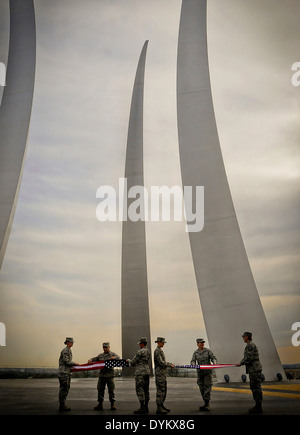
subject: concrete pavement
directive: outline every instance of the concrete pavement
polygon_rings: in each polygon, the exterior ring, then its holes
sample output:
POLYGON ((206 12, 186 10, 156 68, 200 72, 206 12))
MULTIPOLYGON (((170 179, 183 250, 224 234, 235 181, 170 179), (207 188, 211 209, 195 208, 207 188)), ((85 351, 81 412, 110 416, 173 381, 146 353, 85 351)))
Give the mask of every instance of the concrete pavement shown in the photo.
MULTIPOLYGON (((56 378, 46 378, 38 379, 31 378, 27 379, 0 379, 0 415, 77 415, 101 415, 104 422, 119 419, 123 416, 139 417, 132 413, 139 405, 135 392, 135 385, 134 378, 115 378, 117 411, 111 411, 107 391, 104 403, 104 410, 100 412, 93 409, 97 402, 97 378, 73 378, 71 382, 71 388, 66 402, 72 411, 65 413, 58 413, 58 394, 59 384, 56 378)), ((168 377, 168 390, 167 399, 165 403, 172 411, 168 414, 168 419, 172 419, 176 416, 189 416, 196 421, 200 416, 225 415, 247 415, 252 417, 247 411, 254 404, 248 383, 227 383, 222 384, 214 383, 211 401, 211 409, 208 413, 199 411, 199 407, 203 404, 195 378, 168 377)), ((263 382, 263 415, 300 415, 300 380, 292 381, 271 383, 263 382)), ((156 392, 154 379, 150 380, 150 394, 149 413, 146 418, 149 419, 166 418, 156 415, 155 396, 156 392)))

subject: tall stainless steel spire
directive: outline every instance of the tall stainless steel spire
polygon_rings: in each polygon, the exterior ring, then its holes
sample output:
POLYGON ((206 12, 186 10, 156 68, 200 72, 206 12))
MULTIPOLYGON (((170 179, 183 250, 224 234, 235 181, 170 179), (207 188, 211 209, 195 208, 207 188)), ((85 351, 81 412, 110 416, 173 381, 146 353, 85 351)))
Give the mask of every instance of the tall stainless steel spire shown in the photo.
MULTIPOLYGON (((228 183, 219 142, 212 98, 208 61, 206 19, 207 13, 207 0, 183 0, 180 21, 177 67, 177 101, 180 159, 183 185, 192 186, 204 186, 205 203, 204 208, 204 227, 202 231, 189 233, 190 242, 199 295, 208 338, 210 346, 221 363, 235 363, 241 360, 244 347, 241 336, 244 331, 253 332, 253 338, 259 348, 263 367, 263 372, 267 380, 275 380, 278 373, 284 374, 268 325, 251 271, 241 235, 228 183)), ((228 372, 231 380, 240 381, 241 369, 235 368, 228 372)), ((219 382, 223 380, 224 371, 216 370, 219 382)))
MULTIPOLYGON (((149 350, 151 351, 150 321, 149 314, 146 248, 145 222, 141 220, 135 221, 128 219, 123 221, 122 236, 122 352, 124 358, 132 358, 138 349, 137 343, 142 336, 147 337, 149 350)), ((141 52, 137 68, 132 97, 128 131, 125 171, 125 179, 127 179, 127 188, 123 195, 127 197, 131 186, 144 186, 143 161, 143 111, 144 81, 145 63, 148 41, 146 41, 141 52)), ((130 374, 131 370, 127 369, 123 373, 130 374)), ((130 206, 130 199, 128 199, 128 209, 130 206)))
POLYGON ((22 174, 27 142, 27 138, 31 114, 35 73, 36 43, 35 18, 33 0, 10 0, 10 31, 9 48, 6 80, 6 84, 3 94, 0 110, 0 267, 1 267, 7 245, 15 211, 22 174))

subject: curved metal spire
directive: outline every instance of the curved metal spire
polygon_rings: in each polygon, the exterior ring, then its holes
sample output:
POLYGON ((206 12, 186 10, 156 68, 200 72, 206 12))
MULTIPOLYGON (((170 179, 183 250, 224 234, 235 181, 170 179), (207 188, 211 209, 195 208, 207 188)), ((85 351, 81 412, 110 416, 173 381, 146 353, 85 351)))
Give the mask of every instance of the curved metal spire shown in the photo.
MULTIPOLYGON (((209 343, 220 363, 235 363, 241 360, 244 347, 241 336, 244 331, 251 331, 260 350, 264 374, 267 380, 275 380, 278 372, 284 374, 266 319, 251 271, 238 223, 228 183, 220 147, 211 91, 207 46, 206 13, 206 0, 183 0, 180 21, 177 68, 177 102, 179 146, 183 186, 204 186, 204 227, 202 231, 189 233, 192 254, 199 295, 209 343)), ((241 369, 235 369, 229 373, 231 379, 240 380, 241 369)), ((222 380, 224 373, 221 369, 217 372, 218 380, 222 380)))
POLYGON ((33 0, 10 0, 10 35, 6 82, 0 109, 0 267, 1 267, 5 253, 14 216, 22 174, 32 107, 35 73, 36 41, 35 18, 33 0))
MULTIPOLYGON (((151 352, 151 345, 148 292, 146 249, 145 222, 140 220, 134 222, 129 219, 123 221, 122 236, 122 353, 124 358, 132 358, 138 349, 137 342, 143 336, 148 337, 148 347, 151 352)), ((146 41, 141 52, 137 68, 132 97, 128 131, 125 171, 125 179, 127 179, 127 188, 124 194, 127 198, 129 189, 134 186, 144 186, 143 163, 143 108, 145 63, 148 41, 146 41)), ((129 374, 130 369, 127 369, 123 372, 129 374)), ((130 201, 128 198, 128 207, 130 207, 130 201)))

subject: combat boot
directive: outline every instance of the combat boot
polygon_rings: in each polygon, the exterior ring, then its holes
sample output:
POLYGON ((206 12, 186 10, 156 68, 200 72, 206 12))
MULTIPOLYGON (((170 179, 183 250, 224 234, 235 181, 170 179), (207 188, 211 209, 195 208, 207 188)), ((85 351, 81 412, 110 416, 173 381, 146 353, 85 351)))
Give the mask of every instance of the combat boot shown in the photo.
POLYGON ((167 412, 170 412, 170 409, 164 406, 164 404, 162 404, 162 408, 167 412))
POLYGON ((115 401, 112 401, 111 404, 111 410, 116 410, 115 401))
POLYGON ((256 401, 256 403, 254 407, 249 409, 249 413, 254 414, 261 414, 263 413, 262 408, 261 401, 256 401))
POLYGON ((162 415, 167 414, 167 410, 165 410, 161 404, 158 404, 157 407, 156 414, 160 414, 162 415))
POLYGON ((68 407, 65 405, 65 402, 61 402, 59 407, 59 411, 62 412, 70 411, 72 409, 68 407))
POLYGON ((103 401, 99 401, 98 405, 95 407, 94 406, 94 410, 99 411, 103 411, 103 401))
POLYGON ((206 400, 203 402, 205 402, 203 406, 198 408, 200 409, 198 410, 203 411, 208 411, 210 410, 209 401, 210 400, 206 400))
POLYGON ((145 401, 140 401, 140 408, 134 411, 134 414, 143 414, 147 413, 145 405, 145 401))

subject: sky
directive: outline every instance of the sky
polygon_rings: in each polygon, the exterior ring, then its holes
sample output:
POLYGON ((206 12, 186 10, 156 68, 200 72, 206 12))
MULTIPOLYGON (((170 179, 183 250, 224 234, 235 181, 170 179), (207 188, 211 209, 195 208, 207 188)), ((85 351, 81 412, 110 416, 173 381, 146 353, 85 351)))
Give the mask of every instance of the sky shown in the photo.
MULTIPOLYGON (((146 62, 144 106, 144 164, 145 186, 148 190, 153 185, 181 186, 176 109, 176 63, 181 0, 37 0, 35 4, 37 35, 37 55, 34 100, 23 177, 13 226, 0 274, 0 321, 6 326, 6 346, 0 347, 0 366, 55 367, 66 336, 74 337, 73 357, 76 362, 83 363, 100 352, 104 341, 110 341, 112 350, 121 355, 121 222, 99 222, 96 217, 97 200, 96 192, 100 185, 109 185, 118 190, 119 178, 124 176, 128 123, 133 84, 138 60, 144 41, 149 40, 146 62)), ((282 363, 300 363, 300 347, 292 345, 292 324, 300 322, 299 247, 300 87, 292 85, 292 65, 300 60, 300 2, 296 0, 208 0, 208 45, 212 90, 221 148, 234 204, 249 260, 264 310, 282 363)), ((165 352, 167 360, 177 364, 188 364, 196 347, 196 338, 207 338, 202 316, 185 222, 146 222, 148 282, 152 349, 158 335, 166 338, 165 352)), ((6 63, 9 24, 8 1, 0 0, 0 62, 6 63)), ((226 337, 226 344, 240 342, 242 358, 244 344, 239 330, 235 337, 226 337)))

